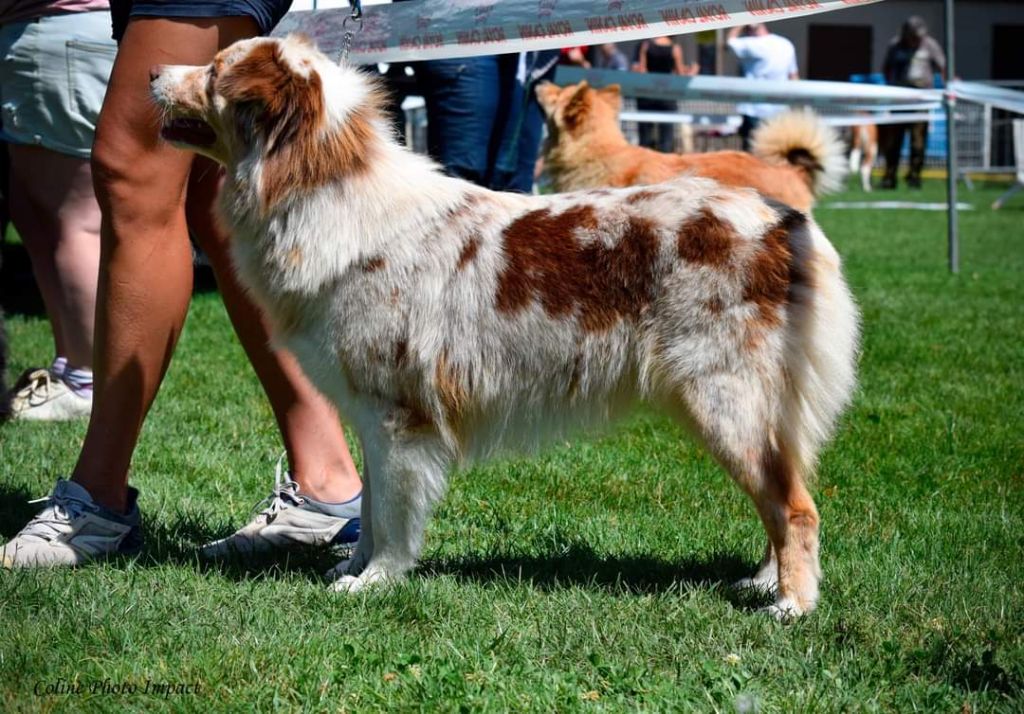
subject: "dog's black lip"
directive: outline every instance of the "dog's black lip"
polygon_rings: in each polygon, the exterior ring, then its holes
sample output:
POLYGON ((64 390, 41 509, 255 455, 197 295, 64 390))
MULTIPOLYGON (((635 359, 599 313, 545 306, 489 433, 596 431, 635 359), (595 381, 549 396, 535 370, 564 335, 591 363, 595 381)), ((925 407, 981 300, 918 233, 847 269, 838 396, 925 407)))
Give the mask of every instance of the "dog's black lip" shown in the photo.
POLYGON ((162 137, 166 140, 201 147, 213 145, 216 141, 216 134, 211 126, 200 119, 184 117, 169 118, 163 125, 160 132, 162 137))

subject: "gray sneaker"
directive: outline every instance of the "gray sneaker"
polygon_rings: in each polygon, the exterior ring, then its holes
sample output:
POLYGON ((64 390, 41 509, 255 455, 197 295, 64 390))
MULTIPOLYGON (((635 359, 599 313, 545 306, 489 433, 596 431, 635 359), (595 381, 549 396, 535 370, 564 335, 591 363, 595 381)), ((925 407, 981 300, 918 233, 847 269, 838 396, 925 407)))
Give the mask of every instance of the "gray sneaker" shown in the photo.
POLYGON ((46 506, 12 539, 0 549, 0 564, 5 568, 78 566, 93 560, 118 554, 134 554, 140 550, 142 543, 140 514, 136 502, 138 491, 129 487, 128 514, 120 515, 95 503, 86 489, 75 482, 58 479, 51 496, 31 502, 45 502, 46 506))
POLYGON ((273 550, 309 547, 325 547, 351 545, 358 540, 360 526, 361 495, 343 504, 328 504, 300 494, 299 487, 278 462, 273 493, 259 505, 267 504, 249 523, 230 536, 204 545, 199 552, 208 560, 233 556, 248 556, 273 550))

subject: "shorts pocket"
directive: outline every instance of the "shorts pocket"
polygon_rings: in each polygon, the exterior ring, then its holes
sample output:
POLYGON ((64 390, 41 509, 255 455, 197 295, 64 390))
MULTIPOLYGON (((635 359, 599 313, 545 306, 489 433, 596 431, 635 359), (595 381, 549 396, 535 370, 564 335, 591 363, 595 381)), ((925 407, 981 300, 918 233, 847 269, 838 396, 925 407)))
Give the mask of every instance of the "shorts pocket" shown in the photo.
POLYGON ((95 130, 96 124, 105 94, 117 49, 117 45, 112 42, 73 39, 66 42, 69 99, 69 110, 77 115, 95 130))

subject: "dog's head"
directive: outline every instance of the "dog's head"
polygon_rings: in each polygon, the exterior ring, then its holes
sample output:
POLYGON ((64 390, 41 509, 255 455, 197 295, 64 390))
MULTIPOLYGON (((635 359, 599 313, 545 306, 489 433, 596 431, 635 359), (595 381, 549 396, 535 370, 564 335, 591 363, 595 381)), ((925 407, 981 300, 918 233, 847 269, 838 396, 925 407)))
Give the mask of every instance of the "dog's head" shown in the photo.
POLYGON ((585 140, 596 133, 610 130, 618 132, 618 115, 621 109, 621 90, 618 84, 598 89, 593 88, 584 80, 578 84, 561 87, 549 82, 542 83, 535 89, 538 101, 545 115, 550 139, 553 144, 564 144, 585 140))
POLYGON ((302 36, 290 36, 283 39, 259 38, 238 42, 219 52, 211 64, 201 67, 165 65, 151 69, 151 92, 164 117, 161 136, 172 144, 203 154, 231 168, 244 160, 259 162, 265 191, 275 194, 336 180, 365 166, 374 138, 373 126, 380 106, 375 85, 356 70, 334 64, 302 36))

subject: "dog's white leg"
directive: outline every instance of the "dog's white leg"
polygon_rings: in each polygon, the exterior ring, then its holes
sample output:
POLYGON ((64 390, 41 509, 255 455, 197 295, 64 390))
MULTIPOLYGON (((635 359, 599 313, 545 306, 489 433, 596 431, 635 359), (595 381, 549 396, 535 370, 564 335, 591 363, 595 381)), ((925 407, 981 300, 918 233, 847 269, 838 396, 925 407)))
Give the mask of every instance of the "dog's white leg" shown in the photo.
POLYGON ((331 588, 337 591, 355 592, 370 586, 400 579, 413 568, 421 550, 426 523, 434 505, 443 493, 447 472, 453 461, 442 440, 430 425, 414 428, 392 426, 386 427, 374 438, 366 442, 368 461, 367 477, 371 495, 368 518, 372 543, 359 552, 359 558, 365 558, 365 564, 354 557, 347 573, 334 582, 331 588))
POLYGON ((860 172, 862 188, 865 192, 872 192, 871 181, 872 162, 871 164, 865 159, 860 168, 860 172))

